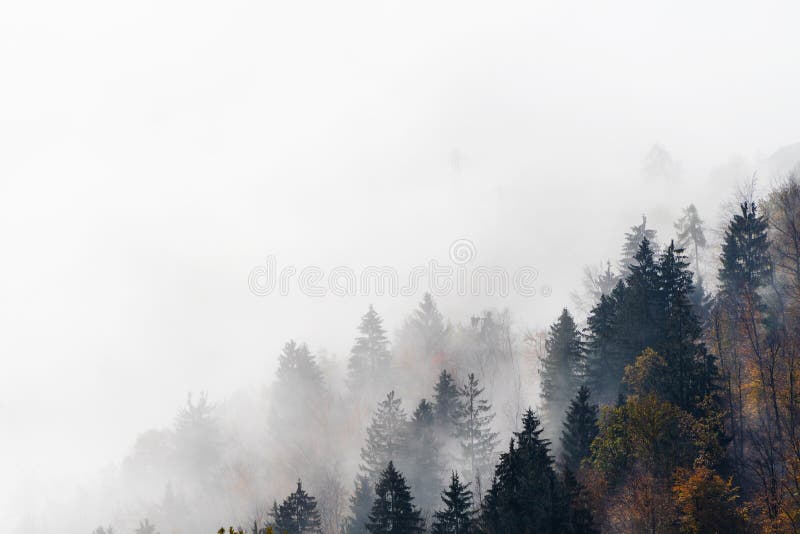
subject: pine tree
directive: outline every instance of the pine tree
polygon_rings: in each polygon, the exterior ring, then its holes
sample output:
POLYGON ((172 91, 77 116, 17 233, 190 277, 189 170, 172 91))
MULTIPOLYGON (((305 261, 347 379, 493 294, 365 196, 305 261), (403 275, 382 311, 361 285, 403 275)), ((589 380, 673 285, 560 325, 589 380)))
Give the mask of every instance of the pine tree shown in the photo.
POLYGON ((298 345, 293 339, 285 344, 279 359, 279 366, 276 374, 280 388, 286 392, 291 391, 296 391, 300 389, 316 388, 322 385, 322 373, 314 357, 310 352, 306 344, 298 345))
POLYGON ((366 530, 373 534, 411 534, 424 531, 424 523, 420 516, 420 513, 413 504, 413 498, 402 474, 395 469, 394 464, 390 461, 386 469, 381 472, 375 491, 377 496, 373 504, 366 530))
POLYGON ((577 480, 571 470, 565 468, 562 482, 564 494, 568 504, 568 516, 564 528, 564 532, 568 534, 598 534, 599 530, 595 526, 587 493, 585 489, 577 480))
POLYGON ((157 534, 155 525, 152 524, 148 519, 144 519, 139 525, 134 532, 134 534, 157 534))
POLYGON ((435 421, 439 429, 441 429, 445 435, 449 435, 453 433, 459 404, 459 397, 458 388, 451 374, 444 370, 442 370, 434 387, 434 407, 435 421))
POLYGON ((660 298, 660 283, 658 267, 649 239, 645 238, 641 243, 634 259, 636 261, 629 268, 630 273, 626 279, 624 289, 619 299, 618 310, 615 319, 616 332, 615 336, 619 343, 619 349, 624 355, 624 365, 630 364, 638 353, 648 347, 654 347, 658 344, 662 319, 662 308, 660 298))
POLYGON ((546 354, 542 362, 542 391, 541 395, 544 402, 544 407, 550 421, 557 421, 563 416, 573 393, 578 388, 584 374, 583 369, 585 363, 584 344, 573 318, 565 308, 559 318, 550 328, 549 334, 545 344, 546 354))
POLYGON ((622 251, 622 255, 619 266, 622 273, 626 273, 631 265, 636 264, 636 255, 644 239, 654 244, 656 237, 656 231, 652 229, 647 228, 647 220, 645 215, 642 215, 642 224, 632 226, 630 232, 626 233, 622 251))
POLYGON ((515 433, 507 452, 503 453, 495 469, 495 476, 484 506, 481 519, 483 530, 489 534, 498 534, 510 532, 563 533, 568 519, 568 504, 553 467, 553 461, 549 452, 549 442, 541 437, 542 430, 540 422, 530 408, 523 416, 522 431, 515 433))
POLYGON ((438 489, 441 485, 440 445, 436 432, 433 407, 426 399, 422 399, 415 410, 409 425, 409 429, 407 473, 409 482, 415 490, 418 506, 423 510, 431 510, 438 500, 438 489))
POLYGON ((395 392, 391 391, 384 400, 379 403, 378 408, 367 431, 367 439, 365 447, 361 449, 361 469, 374 485, 387 462, 396 460, 406 453, 407 435, 407 423, 406 414, 401 406, 401 399, 395 397, 395 392))
POLYGON ((561 439, 563 465, 574 473, 579 469, 582 460, 590 456, 590 446, 592 441, 598 433, 598 406, 590 404, 590 390, 585 386, 581 386, 576 396, 571 402, 567 412, 561 439))
POLYGON ((348 517, 346 523, 347 527, 346 530, 347 534, 367 534, 368 531, 366 526, 369 521, 369 514, 371 510, 373 494, 369 478, 362 475, 358 475, 354 483, 354 493, 350 498, 350 517, 348 517))
POLYGON ((181 409, 175 421, 175 437, 179 466, 183 474, 189 480, 196 480, 202 482, 210 482, 214 470, 220 463, 222 451, 221 432, 214 416, 214 407, 208 400, 205 392, 201 392, 197 402, 193 402, 191 393, 188 396, 186 406, 181 409))
POLYGON ((450 485, 441 494, 441 499, 444 504, 444 508, 434 513, 434 518, 432 529, 432 534, 472 534, 476 531, 474 521, 473 499, 469 483, 465 484, 461 482, 457 473, 453 470, 450 485))
POLYGON ((362 318, 358 336, 352 349, 348 363, 348 383, 352 391, 361 391, 365 386, 380 383, 388 371, 390 360, 389 343, 382 323, 382 319, 370 304, 368 311, 362 318))
POLYGON ((302 489, 302 483, 298 480, 296 491, 289 495, 280 506, 274 503, 272 515, 275 525, 279 532, 284 532, 288 534, 296 534, 319 533, 321 521, 317 506, 316 499, 302 489))
POLYGON ((591 311, 587 319, 587 369, 586 380, 598 400, 605 404, 613 403, 619 392, 619 385, 623 374, 626 361, 621 350, 617 332, 616 319, 620 302, 625 290, 624 282, 620 280, 609 295, 602 295, 599 301, 591 311))
POLYGON ((430 361, 434 357, 440 356, 444 349, 447 333, 447 329, 442 315, 438 310, 437 306, 430 293, 425 293, 422 301, 410 320, 409 324, 413 329, 422 339, 424 354, 426 361, 430 361))
POLYGON ((763 286, 770 271, 769 244, 767 233, 768 222, 763 215, 758 215, 755 203, 742 203, 740 206, 741 214, 736 214, 729 223, 725 233, 720 260, 722 264, 718 276, 724 294, 730 298, 735 299, 743 294, 749 295, 755 298, 757 290, 763 286))
POLYGON ((693 203, 683 210, 683 215, 674 225, 677 235, 677 248, 684 249, 691 247, 693 253, 692 258, 695 264, 695 271, 699 277, 700 269, 700 249, 704 248, 707 244, 703 227, 703 222, 699 217, 697 210, 693 203))
POLYGON ((463 455, 469 467, 471 478, 476 481, 478 491, 480 495, 481 476, 492 466, 492 455, 497 443, 497 433, 491 432, 491 423, 494 418, 490 403, 482 396, 484 389, 479 386, 479 382, 473 373, 469 373, 467 382, 459 389, 460 401, 457 416, 457 435, 460 441, 463 455))

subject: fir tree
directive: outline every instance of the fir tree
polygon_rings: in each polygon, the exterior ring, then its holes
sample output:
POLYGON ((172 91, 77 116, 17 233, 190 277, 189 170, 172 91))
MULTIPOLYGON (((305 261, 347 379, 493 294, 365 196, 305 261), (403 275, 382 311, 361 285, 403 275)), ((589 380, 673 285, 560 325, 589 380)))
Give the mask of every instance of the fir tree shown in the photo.
POLYGON ((567 412, 561 439, 562 449, 562 457, 565 468, 574 472, 578 470, 583 459, 589 457, 591 453, 590 448, 591 443, 598 433, 598 407, 589 403, 590 392, 587 387, 581 385, 576 396, 571 402, 567 412))
POLYGON ((401 406, 401 399, 395 397, 395 392, 391 391, 384 400, 379 403, 378 408, 367 431, 367 439, 365 447, 361 449, 361 469, 369 478, 371 482, 375 483, 387 463, 398 459, 406 452, 407 434, 407 425, 406 414, 401 406))
POLYGON ((742 203, 740 206, 741 214, 736 214, 729 223, 724 236, 721 258, 721 266, 718 276, 724 294, 733 299, 743 294, 749 295, 755 298, 756 292, 765 282, 770 271, 769 244, 767 233, 768 222, 763 215, 758 215, 755 203, 742 203))
POLYGON ((420 516, 420 513, 413 504, 413 498, 402 474, 395 469, 394 464, 390 461, 386 469, 381 472, 375 491, 377 496, 373 504, 366 530, 373 534, 411 534, 424 531, 424 523, 420 516))
POLYGON ((565 534, 599 534, 600 531, 596 527, 594 523, 588 496, 584 487, 579 483, 570 469, 566 468, 563 475, 563 491, 568 504, 568 514, 564 530, 565 534))
POLYGON ((407 473, 409 482, 415 490, 418 506, 423 510, 430 510, 436 503, 438 499, 438 489, 441 485, 440 445, 435 431, 433 406, 426 399, 422 399, 415 410, 409 425, 409 429, 407 473))
POLYGON ((474 523, 473 496, 469 488, 470 484, 462 484, 456 471, 452 472, 450 485, 441 494, 441 499, 444 504, 444 508, 434 513, 434 518, 432 529, 432 534, 472 534, 476 531, 474 523))
POLYGON ((703 222, 699 217, 697 210, 693 203, 683 210, 683 215, 674 225, 677 235, 677 247, 683 249, 688 249, 690 246, 693 253, 692 258, 695 264, 695 271, 699 277, 700 269, 700 249, 704 248, 707 244, 703 227, 703 222))
POLYGON ((507 452, 503 453, 495 469, 495 476, 484 507, 481 520, 483 528, 488 534, 498 534, 512 532, 563 533, 568 519, 568 505, 553 467, 553 461, 549 452, 549 442, 541 437, 542 430, 540 422, 530 408, 523 416, 522 431, 515 433, 507 452))
POLYGON ((279 366, 276 374, 280 387, 287 391, 294 390, 299 388, 316 387, 322 384, 322 373, 314 357, 310 352, 306 344, 298 345, 293 339, 285 344, 279 359, 279 366))
POLYGON ((440 356, 444 349, 447 333, 447 329, 442 315, 438 310, 437 306, 430 293, 425 293, 422 301, 410 320, 409 324, 422 340, 425 359, 428 361, 435 357, 440 356))
POLYGON ((144 519, 139 525, 134 532, 134 534, 158 534, 155 527, 148 519, 144 519))
POLYGON ((635 263, 629 267, 630 273, 626 279, 624 290, 620 296, 615 322, 615 335, 621 351, 624 355, 624 365, 631 363, 637 354, 647 347, 655 347, 659 339, 659 331, 662 320, 660 300, 660 283, 658 267, 649 239, 645 238, 641 243, 634 259, 635 263))
POLYGON ((473 373, 469 373, 467 382, 459 389, 460 401, 457 416, 457 434, 460 440, 463 455, 469 468, 472 479, 476 481, 478 492, 480 494, 481 475, 487 471, 492 464, 492 454, 497 443, 497 433, 491 432, 491 423, 494 418, 490 403, 482 396, 484 389, 479 386, 479 382, 473 373))
POLYGON ((350 516, 346 521, 346 530, 347 534, 367 534, 368 531, 366 526, 369 521, 369 514, 371 510, 373 494, 369 478, 362 475, 358 475, 354 483, 354 492, 350 499, 350 516))
POLYGON ((444 370, 442 370, 434 387, 434 412, 436 424, 446 435, 453 434, 459 403, 459 397, 458 388, 451 374, 444 370))
POLYGON ((654 244, 656 238, 656 234, 655 230, 647 228, 647 220, 645 215, 642 215, 642 221, 641 225, 635 225, 631 227, 630 232, 626 233, 622 251, 622 256, 620 262, 620 271, 625 274, 630 267, 636 263, 636 255, 644 239, 654 244))
POLYGON ((568 405, 572 395, 582 381, 584 361, 584 345, 574 320, 565 308, 559 318, 550 328, 549 334, 545 344, 546 354, 542 362, 542 398, 544 402, 544 407, 551 421, 556 421, 561 418, 568 405))
POLYGON ((319 533, 321 521, 317 506, 316 499, 303 490, 301 481, 298 481, 296 491, 289 495, 280 506, 274 503, 272 515, 275 525, 279 532, 290 534, 296 534, 319 533))
POLYGON ((625 290, 624 282, 620 280, 610 294, 601 296, 599 301, 591 311, 587 320, 587 373, 586 380, 592 390, 600 401, 605 404, 610 404, 615 400, 618 394, 620 381, 623 375, 626 360, 620 348, 617 336, 616 319, 620 302, 625 290))
POLYGON ((352 391, 361 391, 364 386, 378 384, 388 371, 390 360, 389 343, 382 323, 382 319, 370 304, 368 311, 362 318, 358 336, 352 349, 348 363, 348 383, 352 391))

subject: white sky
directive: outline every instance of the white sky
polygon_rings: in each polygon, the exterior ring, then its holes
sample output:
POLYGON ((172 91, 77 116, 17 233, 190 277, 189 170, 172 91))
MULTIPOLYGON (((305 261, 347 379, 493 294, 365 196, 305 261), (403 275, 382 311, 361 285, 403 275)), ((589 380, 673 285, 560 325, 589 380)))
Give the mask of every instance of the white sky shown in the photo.
POLYGON ((479 263, 536 267, 554 293, 547 299, 443 299, 442 306, 455 320, 485 306, 512 306, 520 328, 547 325, 579 284, 581 265, 617 257, 622 233, 646 211, 662 233, 690 201, 712 222, 739 178, 718 170, 734 157, 751 164, 800 139, 800 47, 797 41, 797 2, 535 2, 476 4, 460 2, 30 2, 0 3, 0 519, 14 507, 1 504, 38 483, 80 479, 121 458, 141 430, 169 424, 187 391, 205 389, 217 400, 233 389, 269 382, 281 344, 292 337, 344 355, 367 302, 374 302, 392 330, 418 299, 254 297, 247 290, 247 273, 272 253, 280 265, 395 265, 400 271, 435 258, 446 262, 449 243, 465 236, 476 243, 479 263), (685 170, 679 182, 648 184, 638 175, 645 153, 656 142, 668 148, 685 170))

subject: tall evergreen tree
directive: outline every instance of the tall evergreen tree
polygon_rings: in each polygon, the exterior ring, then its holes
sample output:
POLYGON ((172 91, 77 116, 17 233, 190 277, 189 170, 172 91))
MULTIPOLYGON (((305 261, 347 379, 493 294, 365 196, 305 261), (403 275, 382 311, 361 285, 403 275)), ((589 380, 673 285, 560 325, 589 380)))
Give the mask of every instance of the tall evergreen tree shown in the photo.
POLYGON ((700 218, 694 204, 690 204, 683 212, 682 216, 674 225, 677 235, 677 247, 685 250, 690 249, 693 253, 691 257, 695 264, 695 273, 700 274, 700 250, 706 246, 707 242, 704 233, 703 222, 700 218))
POLYGON ((282 393, 301 390, 306 391, 310 388, 316 388, 321 386, 323 381, 323 375, 314 357, 310 352, 306 344, 297 344, 293 339, 285 344, 282 352, 279 357, 279 366, 276 373, 279 388, 283 389, 282 393))
POLYGON ((445 345, 447 333, 447 329, 444 319, 430 293, 425 293, 422 301, 410 319, 409 324, 422 340, 425 359, 428 361, 435 357, 440 357, 445 345))
POLYGON ((585 386, 581 386, 576 396, 571 402, 567 412, 561 439, 563 464, 566 469, 576 472, 579 468, 583 459, 589 457, 591 453, 590 448, 591 443, 598 433, 598 406, 590 404, 590 390, 585 386))
POLYGON ((545 410, 550 420, 556 422, 563 416, 573 393, 578 388, 584 374, 584 345, 574 320, 566 308, 564 309, 558 319, 550 328, 548 337, 545 344, 546 353, 542 363, 541 394, 545 410))
POLYGON ((484 506, 481 520, 483 529, 489 534, 503 534, 511 532, 532 533, 563 533, 568 519, 568 504, 556 475, 549 451, 549 442, 541 437, 542 430, 540 422, 530 409, 523 415, 522 430, 514 435, 507 452, 503 453, 495 470, 495 476, 484 506))
POLYGON ((445 370, 442 370, 434 387, 434 412, 436 425, 448 435, 453 433, 459 405, 459 397, 458 388, 451 374, 445 370))
POLYGON ((585 489, 578 481, 570 469, 565 469, 563 475, 563 487, 564 495, 568 503, 568 514, 564 530, 565 534, 599 534, 600 531, 595 526, 587 493, 585 489))
POLYGON ((360 391, 367 385, 373 385, 377 383, 381 383, 389 368, 390 359, 389 342, 382 324, 382 320, 371 304, 366 314, 362 317, 358 335, 352 348, 348 364, 348 383, 352 391, 360 391))
POLYGON ((407 474, 409 482, 415 490, 417 504, 423 511, 429 511, 435 506, 438 500, 438 491, 442 483, 441 476, 440 445, 435 426, 433 406, 426 399, 422 399, 413 413, 409 426, 407 474))
POLYGON ((602 295, 599 301, 591 311, 587 319, 587 368, 586 381, 598 400, 606 405, 614 402, 618 395, 620 382, 623 375, 626 362, 624 354, 621 350, 616 327, 618 309, 625 291, 624 282, 620 280, 609 295, 602 295))
POLYGON ((647 228, 647 220, 645 215, 642 215, 642 223, 631 227, 630 232, 626 233, 622 251, 622 255, 619 266, 622 273, 626 273, 631 265, 636 265, 636 255, 643 241, 646 240, 651 243, 654 243, 656 238, 656 231, 652 229, 647 228))
POLYGON ((457 416, 457 432, 461 445, 463 455, 469 468, 472 479, 476 481, 478 493, 480 495, 481 476, 489 470, 492 464, 492 455, 497 443, 497 433, 491 431, 491 423, 494 417, 490 403, 483 396, 484 388, 479 387, 479 383, 474 373, 470 373, 466 383, 459 389, 460 401, 457 416))
POLYGON ((298 481, 296 491, 290 494, 279 507, 275 502, 272 514, 275 525, 279 532, 290 534, 296 534, 319 533, 321 521, 315 498, 302 489, 302 482, 298 481))
POLYGON ((394 464, 390 461, 386 469, 381 472, 375 491, 377 496, 373 504, 366 529, 372 534, 409 534, 424 532, 424 521, 420 518, 420 513, 413 504, 413 498, 402 474, 395 469, 394 464))
POLYGON ((379 403, 370 425, 367 429, 367 440, 365 446, 361 450, 361 469, 374 485, 388 462, 396 460, 406 453, 407 435, 407 423, 406 414, 401 405, 401 399, 395 397, 395 392, 391 391, 384 400, 379 403))
POLYGON ((660 283, 658 265, 649 239, 645 238, 641 243, 632 264, 629 269, 630 273, 626 279, 625 288, 621 295, 615 320, 616 336, 620 349, 624 355, 624 364, 629 365, 644 348, 657 346, 662 322, 662 307, 660 301, 660 283))
POLYGON ((718 275, 722 291, 725 295, 734 299, 743 294, 755 296, 757 291, 766 282, 766 277, 770 271, 769 244, 767 233, 768 223, 765 216, 758 214, 755 203, 742 203, 740 206, 741 214, 736 214, 729 223, 724 236, 721 258, 721 267, 718 275))
POLYGON ((469 483, 464 484, 460 480, 458 474, 454 471, 451 476, 451 481, 448 488, 441 492, 441 499, 444 504, 443 509, 435 512, 432 528, 432 534, 472 534, 476 532, 475 526, 472 494, 469 483))
POLYGON ((346 521, 346 534, 368 534, 367 526, 372 505, 373 493, 371 484, 369 478, 363 475, 357 475, 354 485, 354 492, 350 499, 350 515, 346 521))

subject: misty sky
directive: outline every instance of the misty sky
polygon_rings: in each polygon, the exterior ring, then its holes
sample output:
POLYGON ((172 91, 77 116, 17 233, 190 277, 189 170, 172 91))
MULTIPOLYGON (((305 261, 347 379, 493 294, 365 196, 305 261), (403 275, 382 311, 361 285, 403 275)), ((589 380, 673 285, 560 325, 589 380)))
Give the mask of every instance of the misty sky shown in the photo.
POLYGON ((796 28, 800 8, 793 2, 661 2, 526 2, 480 6, 458 2, 79 2, 6 2, 0 5, 0 352, 0 502, 16 502, 34 488, 83 480, 122 458, 140 431, 170 424, 188 391, 208 390, 212 400, 269 382, 282 344, 291 337, 344 357, 368 303, 374 303, 392 331, 420 298, 357 297, 253 296, 248 290, 248 273, 272 253, 280 266, 393 265, 402 273, 433 258, 446 262, 450 243, 464 237, 476 243, 479 264, 536 267, 552 296, 441 298, 442 312, 457 321, 485 307, 511 307, 518 329, 545 327, 570 300, 584 264, 617 259, 623 232, 645 213, 665 237, 682 207, 693 201, 710 224, 719 219, 721 202, 766 158, 780 148, 800 141, 800 52, 796 28), (654 143, 665 147, 680 165, 680 173, 664 179, 642 176, 644 158, 654 143))

